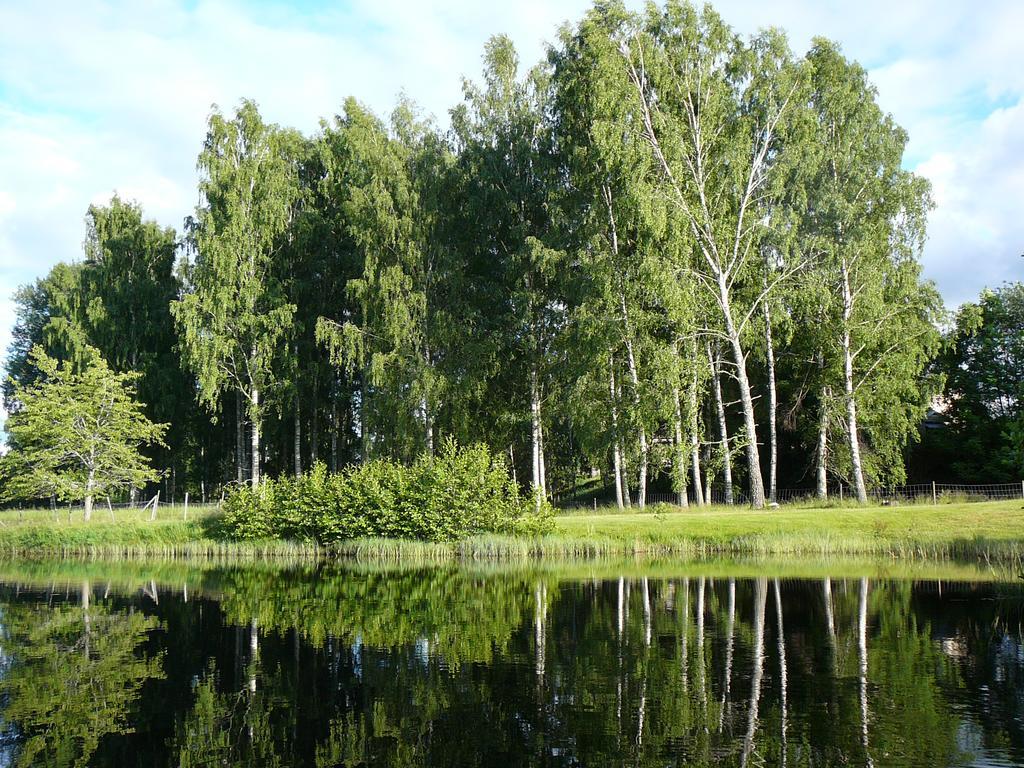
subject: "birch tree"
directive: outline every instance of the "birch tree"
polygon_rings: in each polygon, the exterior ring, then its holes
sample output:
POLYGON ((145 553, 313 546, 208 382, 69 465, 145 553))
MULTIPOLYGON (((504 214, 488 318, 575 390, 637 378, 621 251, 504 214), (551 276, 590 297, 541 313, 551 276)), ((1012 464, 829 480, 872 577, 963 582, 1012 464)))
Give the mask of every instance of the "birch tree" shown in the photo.
POLYGON ((565 307, 558 294, 558 270, 563 254, 552 243, 553 208, 549 203, 556 180, 548 119, 549 77, 540 66, 520 76, 518 57, 509 38, 495 36, 486 45, 483 86, 464 83, 464 102, 451 113, 461 172, 467 246, 467 280, 479 277, 485 282, 470 287, 476 307, 474 335, 489 339, 476 349, 485 356, 468 362, 483 378, 483 390, 500 394, 517 405, 507 421, 528 423, 531 484, 540 499, 547 494, 545 443, 546 414, 545 401, 554 394, 553 344, 562 327, 565 307))
MULTIPOLYGON (((813 74, 813 104, 817 115, 816 144, 821 154, 810 187, 807 227, 818 251, 812 279, 830 288, 832 299, 822 307, 822 331, 830 336, 824 353, 837 355, 845 423, 850 482, 859 502, 867 501, 866 467, 862 449, 864 408, 870 408, 876 450, 885 453, 888 467, 909 436, 928 399, 920 377, 927 360, 937 352, 938 334, 935 326, 942 309, 935 288, 922 283, 917 258, 924 239, 925 216, 931 204, 927 183, 901 168, 907 135, 877 105, 875 91, 861 67, 846 60, 832 43, 818 39, 808 57, 813 74)), ((820 408, 829 407, 823 396, 820 408)))
POLYGON ((751 503, 756 508, 764 507, 765 499, 752 391, 743 334, 766 294, 789 274, 784 272, 749 302, 739 302, 739 290, 749 273, 765 231, 768 211, 783 187, 785 169, 798 149, 785 141, 789 121, 801 102, 805 77, 779 32, 768 31, 744 45, 709 7, 700 13, 688 4, 670 4, 662 11, 650 10, 644 27, 622 43, 622 54, 642 106, 639 128, 650 148, 664 193, 687 221, 695 242, 693 277, 717 307, 720 329, 708 331, 720 336, 731 352, 731 374, 737 385, 746 436, 746 460, 751 503))
POLYGON ((352 375, 358 369, 366 384, 361 402, 365 456, 381 453, 410 460, 423 451, 432 452, 437 385, 433 362, 438 353, 433 339, 431 295, 437 278, 430 215, 420 197, 432 167, 424 164, 426 152, 438 152, 430 127, 417 121, 410 104, 402 104, 394 113, 391 132, 368 111, 349 99, 343 116, 327 134, 334 151, 333 170, 344 180, 345 210, 348 228, 362 265, 362 274, 349 280, 346 289, 356 311, 350 320, 319 318, 316 337, 329 349, 332 359, 352 375))
POLYGON ((279 342, 285 337, 295 312, 273 272, 272 266, 292 217, 297 186, 295 167, 289 153, 294 151, 296 135, 264 122, 254 102, 244 100, 231 120, 215 109, 210 117, 207 136, 199 159, 201 204, 190 224, 189 237, 195 260, 187 268, 185 293, 171 306, 179 331, 183 358, 197 377, 199 400, 213 410, 227 388, 241 397, 250 428, 251 484, 257 487, 261 478, 261 429, 269 393, 279 383, 275 364, 279 342))
MULTIPOLYGON (((616 5, 593 9, 576 28, 563 28, 560 48, 548 55, 553 65, 555 138, 569 181, 566 197, 576 251, 575 260, 587 286, 577 297, 579 311, 577 321, 591 324, 592 333, 601 336, 608 353, 599 355, 601 369, 609 361, 613 466, 618 490, 624 485, 621 439, 627 426, 637 449, 639 507, 645 506, 654 437, 662 423, 671 423, 672 440, 680 446, 684 435, 678 385, 683 374, 678 342, 691 313, 685 263, 689 242, 688 233, 675 226, 671 210, 650 182, 653 161, 643 138, 622 128, 639 117, 640 106, 616 46, 629 17, 616 5), (616 392, 622 387, 628 407, 623 414, 616 392), (622 360, 625 374, 616 376, 614 360, 622 360)), ((674 453, 674 479, 685 500, 685 477, 677 449, 674 453)))

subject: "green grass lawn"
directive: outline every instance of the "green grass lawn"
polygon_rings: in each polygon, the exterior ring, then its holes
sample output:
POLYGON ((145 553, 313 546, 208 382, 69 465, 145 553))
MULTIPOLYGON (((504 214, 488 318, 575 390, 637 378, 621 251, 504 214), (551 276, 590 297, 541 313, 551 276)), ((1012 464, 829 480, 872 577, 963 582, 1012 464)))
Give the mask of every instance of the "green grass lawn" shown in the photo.
POLYGON ((907 559, 962 560, 1024 564, 1024 500, 999 502, 871 507, 814 508, 799 506, 757 511, 742 507, 682 508, 660 505, 641 513, 609 509, 557 516, 554 533, 540 537, 482 536, 455 543, 429 543, 386 540, 355 540, 325 548, 309 543, 279 541, 231 543, 218 536, 216 506, 191 506, 186 521, 182 507, 161 506, 156 522, 149 521, 149 511, 129 510, 115 511, 113 521, 106 509, 98 508, 89 524, 76 515, 46 510, 0 512, 0 554, 15 555, 171 556, 175 557, 266 556, 308 557, 325 555, 371 561, 518 560, 544 557, 569 559, 642 555, 656 557, 768 556, 807 557, 861 556, 907 559))
POLYGON ((1024 542, 1024 499, 996 502, 925 505, 813 508, 785 506, 769 510, 757 510, 741 507, 682 508, 660 505, 642 513, 599 510, 595 513, 566 515, 556 518, 556 531, 562 535, 576 537, 626 539, 648 539, 661 542, 682 539, 724 542, 754 537, 773 538, 799 537, 827 539, 913 541, 925 543, 948 542, 965 538, 1024 542))

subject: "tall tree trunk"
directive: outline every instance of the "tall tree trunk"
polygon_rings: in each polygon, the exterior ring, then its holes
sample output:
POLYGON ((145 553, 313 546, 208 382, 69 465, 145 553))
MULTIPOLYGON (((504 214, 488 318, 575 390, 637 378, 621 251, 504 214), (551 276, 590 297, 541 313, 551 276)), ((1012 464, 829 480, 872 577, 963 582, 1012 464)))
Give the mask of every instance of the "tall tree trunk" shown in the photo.
POLYGON ((296 477, 301 477, 303 473, 301 445, 302 439, 301 412, 300 399, 297 394, 294 405, 294 441, 293 445, 294 455, 294 472, 296 477))
POLYGON ((614 476, 617 508, 624 509, 624 500, 623 471, 621 449, 619 434, 617 402, 617 393, 614 368, 614 358, 610 356, 609 371, 609 382, 611 417, 613 441, 612 443, 614 476))
POLYGON ((244 415, 241 392, 236 394, 236 480, 239 485, 245 480, 245 466, 246 462, 245 449, 244 415))
POLYGON ((253 417, 251 421, 251 484, 254 489, 260 485, 261 460, 259 403, 260 394, 258 388, 252 388, 251 398, 253 417))
POLYGON ((707 349, 708 360, 710 368, 716 411, 718 422, 723 464, 723 478, 725 502, 728 506, 734 503, 730 445, 728 434, 728 429, 721 386, 719 356, 717 352, 713 354, 709 343, 707 349))
POLYGON ((433 424, 428 401, 428 397, 424 395, 421 400, 421 408, 423 415, 424 443, 427 455, 434 455, 433 424))
POLYGON ((694 362, 693 372, 690 382, 688 395, 689 399, 690 447, 692 473, 694 488, 695 502, 696 506, 704 506, 706 502, 703 488, 700 461, 700 448, 697 385, 698 377, 696 363, 697 357, 696 344, 694 341, 691 351, 691 358, 694 362))
POLYGON ((746 438, 746 450, 751 506, 759 509, 765 506, 764 484, 762 478, 753 399, 746 368, 746 358, 742 345, 739 331, 734 322, 731 309, 730 290, 724 273, 720 272, 718 276, 719 302, 723 315, 736 369, 735 376, 742 408, 746 438))
POLYGON ((775 360, 771 322, 771 314, 767 300, 762 303, 765 325, 766 356, 768 395, 769 451, 769 484, 768 501, 773 504, 777 502, 777 470, 778 456, 777 433, 777 404, 775 360))
MULTIPOLYGON (((425 390, 421 400, 421 405, 423 416, 423 424, 425 436, 425 446, 428 455, 434 455, 433 415, 429 395, 425 390)), ((425 360, 429 370, 432 364, 430 345, 425 348, 425 360)))
POLYGON ((625 343, 627 354, 627 361, 631 380, 633 387, 633 400, 639 422, 638 433, 638 440, 640 452, 640 461, 638 485, 638 505, 642 510, 646 505, 646 493, 648 469, 648 443, 646 430, 643 424, 643 415, 641 411, 640 384, 637 365, 634 353, 631 330, 627 312, 624 294, 621 298, 621 305, 625 326, 625 343))
POLYGON ((686 449, 684 442, 682 419, 682 410, 680 400, 681 394, 677 383, 673 389, 674 417, 673 421, 675 454, 674 459, 674 483, 677 496, 677 502, 680 507, 688 507, 687 482, 686 449))
POLYGON ((850 331, 853 308, 853 299, 847 262, 844 258, 842 262, 843 326, 844 385, 849 446, 854 487, 859 503, 866 503, 867 498, 860 453, 857 414, 853 377, 853 357, 850 331))
POLYGON ((541 432, 541 406, 537 368, 535 364, 531 368, 530 394, 531 402, 531 437, 532 459, 532 480, 533 492, 536 497, 536 505, 539 510, 541 501, 545 496, 542 455, 541 432))
MULTIPOLYGON (((641 402, 638 370, 633 345, 633 335, 629 317, 624 286, 620 278, 619 289, 620 308, 623 324, 623 335, 627 353, 627 362, 633 386, 633 400, 639 422, 638 439, 640 451, 640 463, 638 483, 638 506, 643 509, 646 505, 646 494, 648 467, 648 442, 640 406, 641 402)), ((619 252, 616 222, 614 212, 611 188, 605 184, 602 188, 608 215, 611 249, 615 261, 618 262, 619 252)))
POLYGON ((819 500, 825 501, 828 495, 827 482, 828 422, 828 401, 830 396, 829 387, 822 385, 819 408, 819 416, 816 458, 816 495, 819 500))
POLYGON ((87 523, 91 518, 93 506, 93 500, 95 484, 95 470, 90 469, 87 480, 86 488, 86 492, 84 500, 84 519, 87 523))

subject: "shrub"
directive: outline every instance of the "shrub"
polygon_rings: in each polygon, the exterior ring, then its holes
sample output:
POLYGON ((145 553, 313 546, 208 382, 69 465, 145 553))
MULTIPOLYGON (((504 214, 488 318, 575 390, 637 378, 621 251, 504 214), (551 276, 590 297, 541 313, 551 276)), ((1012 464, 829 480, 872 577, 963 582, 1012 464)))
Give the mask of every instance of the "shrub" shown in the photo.
POLYGON ((523 535, 538 535, 552 530, 552 508, 545 502, 538 511, 532 498, 522 495, 510 478, 504 461, 479 444, 462 448, 449 439, 436 456, 423 456, 409 467, 389 460, 374 460, 331 476, 321 463, 301 478, 267 479, 259 488, 239 487, 225 499, 224 526, 230 537, 241 539, 290 538, 324 543, 362 537, 382 537, 442 541, 455 541, 475 534, 493 533, 523 535))

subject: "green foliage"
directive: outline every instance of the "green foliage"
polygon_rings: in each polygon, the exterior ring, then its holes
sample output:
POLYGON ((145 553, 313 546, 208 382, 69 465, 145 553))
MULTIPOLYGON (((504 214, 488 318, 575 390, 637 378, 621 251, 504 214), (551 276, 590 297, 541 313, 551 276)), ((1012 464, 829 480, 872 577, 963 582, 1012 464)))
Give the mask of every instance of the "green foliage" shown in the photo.
POLYGON ((1015 482, 1024 476, 1024 283, 1016 282, 983 292, 977 302, 964 304, 958 312, 955 326, 947 335, 947 345, 935 362, 932 372, 946 381, 943 396, 944 428, 926 431, 919 459, 951 467, 957 480, 964 482, 1015 482))
POLYGON ((234 490, 225 500, 225 527, 228 535, 238 539, 291 538, 331 542, 364 537, 381 537, 435 541, 453 541, 481 533, 511 533, 537 535, 551 530, 551 510, 546 504, 538 511, 531 500, 521 495, 517 486, 510 480, 505 464, 481 444, 461 448, 449 439, 436 456, 423 456, 408 466, 384 459, 374 460, 330 476, 321 463, 303 477, 270 479, 256 488, 245 487, 234 490))
MULTIPOLYGON (((198 157, 199 203, 182 241, 119 197, 87 211, 84 262, 60 265, 18 292, 4 401, 16 411, 15 387, 35 384, 34 347, 79 372, 95 347, 115 373, 138 372, 137 390, 149 420, 169 423, 165 446, 144 448, 164 480, 164 498, 217 498, 225 484, 329 463, 331 470, 380 458, 412 465, 448 437, 506 455, 518 486, 562 499, 587 475, 610 496, 613 476, 632 490, 684 492, 691 478, 708 478, 718 490, 727 456, 746 455, 734 478, 760 506, 762 463, 783 488, 806 483, 813 453, 824 479, 891 485, 904 480, 904 452, 944 374, 962 397, 978 364, 1010 354, 1021 325, 990 317, 973 350, 960 328, 961 357, 927 367, 941 347, 942 299, 921 274, 920 253, 930 201, 926 182, 904 169, 905 132, 881 109, 867 71, 829 41, 818 40, 801 56, 777 29, 741 36, 710 8, 674 0, 633 12, 620 2, 601 2, 561 29, 543 61, 528 67, 504 35, 486 42, 481 78, 466 81, 445 133, 402 98, 389 120, 351 99, 312 136, 266 122, 251 100, 226 113, 214 106, 198 157), (709 341, 720 359, 713 378, 706 357, 709 341), (722 390, 724 429, 710 394, 722 390)), ((1024 465, 1024 421, 1018 413, 989 418, 989 402, 1020 403, 1018 366, 997 363, 956 411, 958 448, 943 459, 982 482, 1017 477, 1024 465)), ((424 522, 409 510, 383 527, 401 537, 437 524, 437 485, 406 469, 378 463, 346 474, 361 477, 346 504, 367 509, 422 503, 424 522)), ((369 530, 317 507, 338 481, 316 475, 296 489, 283 486, 253 491, 253 501, 278 492, 300 511, 280 513, 281 525, 301 537, 359 535, 369 530)), ((252 536, 276 527, 252 520, 252 536)))
POLYGON ((15 762, 9 764, 20 766, 44 765, 57 767, 86 766, 105 735, 130 732, 133 712, 145 681, 163 676, 160 658, 139 653, 150 632, 158 627, 157 621, 140 613, 120 613, 103 604, 90 606, 91 588, 87 580, 81 586, 82 607, 51 607, 45 604, 4 606, 4 647, 7 667, 0 689, 4 697, 5 744, 9 738, 17 746, 15 762))
POLYGON ((13 388, 16 408, 7 421, 10 452, 3 460, 4 494, 7 499, 33 499, 54 496, 66 501, 85 501, 87 517, 94 497, 108 497, 127 488, 139 488, 159 477, 139 450, 146 444, 161 444, 166 425, 152 423, 143 413, 143 406, 134 399, 134 384, 139 374, 115 374, 95 349, 86 348, 82 371, 76 373, 71 363, 58 363, 37 347, 30 358, 40 377, 37 383, 13 388))

